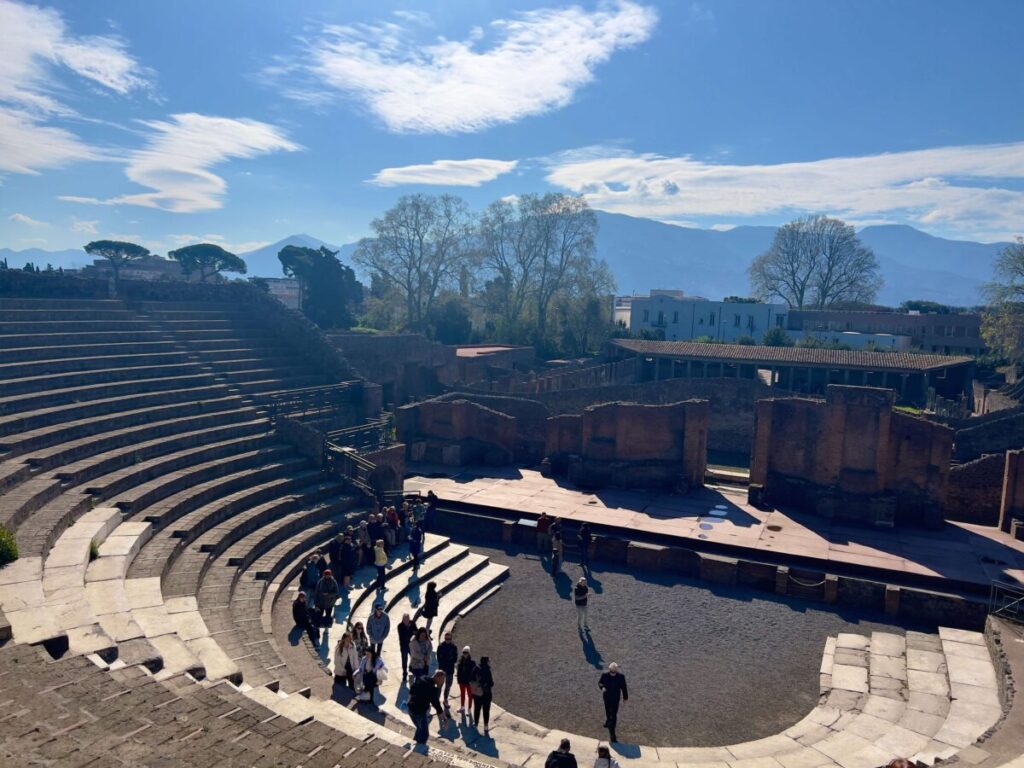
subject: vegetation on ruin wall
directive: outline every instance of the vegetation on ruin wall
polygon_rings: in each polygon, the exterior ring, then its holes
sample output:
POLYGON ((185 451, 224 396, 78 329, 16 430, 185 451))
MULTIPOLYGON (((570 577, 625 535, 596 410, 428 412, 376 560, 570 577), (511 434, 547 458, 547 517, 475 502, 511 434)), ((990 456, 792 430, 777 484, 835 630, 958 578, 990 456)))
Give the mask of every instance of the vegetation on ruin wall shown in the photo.
POLYGON ((990 349, 1005 361, 1020 365, 1024 360, 1024 237, 1018 237, 1015 242, 1005 247, 1000 253, 993 270, 995 279, 987 285, 985 291, 988 304, 982 320, 982 335, 990 349))
POLYGON ((0 524, 0 567, 1 567, 18 559, 18 549, 14 533, 10 531, 0 524))

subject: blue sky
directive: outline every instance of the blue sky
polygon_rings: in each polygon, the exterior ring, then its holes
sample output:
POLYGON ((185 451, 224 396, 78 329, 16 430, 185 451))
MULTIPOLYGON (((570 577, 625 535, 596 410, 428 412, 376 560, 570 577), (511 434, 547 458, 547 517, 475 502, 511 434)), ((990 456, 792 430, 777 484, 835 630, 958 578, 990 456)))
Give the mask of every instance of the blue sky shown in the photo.
POLYGON ((66 249, 100 237, 133 239, 160 253, 189 242, 212 239, 240 252, 300 231, 340 244, 368 234, 370 220, 406 192, 455 192, 477 207, 509 194, 550 190, 583 193, 596 208, 691 226, 715 227, 782 222, 806 212, 827 212, 857 223, 907 223, 942 236, 996 241, 1024 232, 1024 56, 1024 2, 762 0, 681 2, 403 2, 237 2, 226 0, 31 4, 0 0, 0 247, 66 249))

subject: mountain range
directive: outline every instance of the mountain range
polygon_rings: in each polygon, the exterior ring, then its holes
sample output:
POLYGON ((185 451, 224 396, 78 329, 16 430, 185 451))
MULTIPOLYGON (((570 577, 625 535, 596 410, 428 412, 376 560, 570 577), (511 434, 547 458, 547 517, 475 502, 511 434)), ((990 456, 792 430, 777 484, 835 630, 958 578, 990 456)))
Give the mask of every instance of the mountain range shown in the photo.
MULTIPOLYGON (((750 289, 745 269, 753 259, 769 247, 776 228, 769 226, 741 226, 725 231, 681 227, 647 219, 598 211, 597 255, 608 263, 617 281, 619 294, 645 293, 652 288, 676 288, 693 295, 716 299, 730 295, 746 295, 750 289)), ((907 299, 925 299, 958 306, 972 306, 981 302, 981 285, 991 279, 993 261, 1006 243, 983 243, 939 238, 903 224, 862 227, 858 234, 863 244, 872 248, 878 258, 885 283, 876 302, 894 306, 907 299)), ((286 244, 317 248, 323 245, 338 252, 343 261, 350 264, 356 243, 334 246, 307 234, 296 234, 255 250, 239 254, 247 263, 250 276, 279 277, 282 273, 277 254, 286 244)), ((13 269, 30 261, 43 268, 48 263, 56 267, 77 268, 93 261, 83 250, 46 251, 36 248, 19 251, 1 248, 0 255, 13 269)))

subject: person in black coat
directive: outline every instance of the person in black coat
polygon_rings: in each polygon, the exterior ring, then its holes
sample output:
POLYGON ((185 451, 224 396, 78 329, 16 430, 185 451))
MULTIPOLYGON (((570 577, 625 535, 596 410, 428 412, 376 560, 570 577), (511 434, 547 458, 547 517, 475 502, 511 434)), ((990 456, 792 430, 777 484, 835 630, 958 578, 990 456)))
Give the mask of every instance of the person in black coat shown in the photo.
POLYGON ((447 720, 440 701, 441 690, 444 685, 445 673, 438 671, 431 677, 424 676, 417 678, 411 687, 407 704, 407 709, 416 729, 414 738, 417 744, 426 744, 429 734, 428 725, 431 706, 437 713, 441 729, 445 727, 447 720))
POLYGON ((446 632, 443 640, 436 649, 436 657, 438 668, 446 673, 445 685, 442 697, 446 714, 451 711, 448 703, 450 691, 455 678, 455 668, 458 657, 458 647, 452 642, 452 632, 446 632))
POLYGON ((421 615, 426 621, 425 626, 429 634, 433 619, 437 617, 439 608, 439 596, 437 590, 436 582, 430 581, 427 586, 423 601, 423 606, 421 611, 421 615))
POLYGON ((494 680, 488 656, 482 656, 477 667, 474 681, 473 702, 473 720, 478 728, 482 712, 485 735, 489 735, 489 721, 492 698, 492 690, 494 686, 494 680))
POLYGON ((589 565, 589 553, 593 537, 590 528, 589 523, 584 522, 579 529, 577 537, 580 554, 580 563, 582 568, 586 569, 589 565))
POLYGON ((319 632, 312 622, 305 592, 299 591, 295 600, 292 604, 292 613, 295 626, 305 630, 315 648, 319 646, 319 632))
POLYGON ((340 573, 341 561, 341 553, 343 537, 339 532, 329 543, 327 548, 330 562, 330 566, 335 573, 340 573))
POLYGON ((628 701, 628 690, 625 677, 620 672, 617 664, 613 662, 608 666, 608 671, 602 674, 599 680, 599 687, 602 691, 606 717, 605 727, 608 728, 611 742, 617 742, 616 730, 618 709, 621 701, 628 701))
POLYGON ((407 679, 408 673, 409 647, 410 640, 415 636, 417 628, 415 624, 411 619, 408 613, 402 615, 402 619, 397 626, 397 633, 400 649, 403 680, 407 679))
POLYGON ((559 749, 551 752, 545 762, 545 768, 578 768, 576 759, 570 750, 570 743, 568 739, 563 738, 560 743, 559 749))

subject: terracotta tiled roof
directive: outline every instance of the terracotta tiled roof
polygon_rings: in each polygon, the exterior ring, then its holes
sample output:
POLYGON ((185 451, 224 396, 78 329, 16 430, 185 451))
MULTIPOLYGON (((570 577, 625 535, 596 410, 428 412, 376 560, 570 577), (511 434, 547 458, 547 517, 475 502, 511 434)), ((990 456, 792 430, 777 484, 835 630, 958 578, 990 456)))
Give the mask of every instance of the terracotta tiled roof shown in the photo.
POLYGON ((916 354, 901 352, 884 352, 786 347, 753 346, 677 341, 657 341, 626 339, 617 339, 610 342, 615 346, 638 353, 654 355, 744 363, 774 363, 900 371, 923 371, 974 362, 972 357, 916 354))

